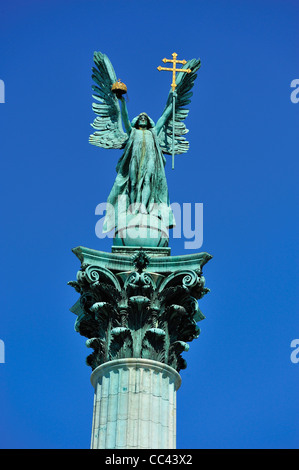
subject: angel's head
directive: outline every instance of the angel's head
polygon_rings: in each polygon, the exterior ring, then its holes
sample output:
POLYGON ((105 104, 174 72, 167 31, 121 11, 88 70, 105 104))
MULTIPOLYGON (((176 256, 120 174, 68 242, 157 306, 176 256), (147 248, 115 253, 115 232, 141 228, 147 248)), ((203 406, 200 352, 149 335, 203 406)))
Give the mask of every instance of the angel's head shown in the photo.
POLYGON ((131 122, 132 127, 144 129, 149 129, 155 126, 155 125, 151 118, 144 112, 143 112, 133 119, 132 124, 131 122))
POLYGON ((149 122, 148 118, 146 113, 141 113, 138 117, 138 119, 137 124, 139 128, 148 128, 149 122))

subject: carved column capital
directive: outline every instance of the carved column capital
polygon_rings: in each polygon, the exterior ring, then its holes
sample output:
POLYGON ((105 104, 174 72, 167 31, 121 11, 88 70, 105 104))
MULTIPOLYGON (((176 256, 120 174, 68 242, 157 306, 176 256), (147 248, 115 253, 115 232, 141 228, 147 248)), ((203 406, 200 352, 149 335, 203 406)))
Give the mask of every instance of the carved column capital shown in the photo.
POLYGON ((207 253, 172 257, 168 256, 159 256, 159 251, 137 249, 133 254, 124 249, 123 254, 102 252, 80 247, 73 250, 81 261, 81 268, 77 274, 77 280, 68 282, 81 296, 71 310, 77 315, 75 330, 87 338, 86 345, 94 350, 85 361, 94 369, 102 364, 116 359, 133 358, 151 359, 168 365, 178 371, 186 367, 186 363, 181 354, 189 349, 188 343, 199 336, 200 331, 197 323, 205 318, 198 306, 198 300, 210 290, 205 287, 205 280, 202 274, 202 267, 212 256, 207 253))

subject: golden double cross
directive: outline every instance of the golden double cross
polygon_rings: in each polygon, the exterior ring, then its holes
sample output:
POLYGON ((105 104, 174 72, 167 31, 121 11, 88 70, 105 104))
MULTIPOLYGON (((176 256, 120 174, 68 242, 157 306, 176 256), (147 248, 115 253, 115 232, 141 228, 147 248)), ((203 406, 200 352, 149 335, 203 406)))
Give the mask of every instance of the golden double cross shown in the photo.
POLYGON ((175 68, 177 63, 185 65, 188 62, 185 60, 177 60, 177 53, 172 54, 173 59, 167 59, 165 58, 161 60, 165 63, 169 62, 173 64, 173 68, 167 67, 163 67, 159 66, 156 68, 160 71, 172 71, 172 85, 171 83, 172 91, 172 145, 172 169, 174 169, 175 142, 175 99, 176 95, 175 90, 176 86, 176 72, 181 72, 190 73, 193 71, 189 68, 187 69, 179 68, 175 68))
POLYGON ((177 69, 176 66, 177 63, 185 65, 188 62, 185 60, 177 60, 177 53, 173 53, 172 55, 173 59, 167 59, 165 58, 161 60, 165 63, 169 63, 167 62, 173 63, 173 67, 171 68, 158 66, 157 69, 160 71, 164 70, 165 71, 172 71, 173 74, 172 79, 172 85, 171 83, 172 90, 174 93, 176 86, 177 86, 175 82, 176 80, 176 72, 180 72, 191 73, 191 69, 186 69, 180 68, 182 69, 177 69))

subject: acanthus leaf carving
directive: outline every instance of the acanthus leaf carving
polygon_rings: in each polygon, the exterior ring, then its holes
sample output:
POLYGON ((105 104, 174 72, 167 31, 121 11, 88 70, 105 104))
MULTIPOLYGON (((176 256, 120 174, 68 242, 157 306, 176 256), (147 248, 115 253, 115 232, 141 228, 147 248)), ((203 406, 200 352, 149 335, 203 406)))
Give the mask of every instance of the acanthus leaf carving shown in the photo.
POLYGON ((81 295, 75 328, 80 334, 88 338, 86 345, 95 351, 87 357, 87 362, 93 369, 102 363, 115 359, 130 357, 137 357, 148 358, 168 364, 178 371, 186 367, 186 362, 182 355, 189 350, 189 343, 199 336, 200 330, 197 323, 205 318, 198 306, 198 300, 210 290, 205 287, 205 280, 202 275, 201 266, 196 269, 177 269, 172 272, 167 271, 167 261, 165 261, 165 274, 160 269, 159 273, 147 271, 151 263, 151 259, 149 255, 140 249, 131 260, 131 271, 124 271, 91 264, 83 263, 77 274, 77 280, 68 283, 81 295))

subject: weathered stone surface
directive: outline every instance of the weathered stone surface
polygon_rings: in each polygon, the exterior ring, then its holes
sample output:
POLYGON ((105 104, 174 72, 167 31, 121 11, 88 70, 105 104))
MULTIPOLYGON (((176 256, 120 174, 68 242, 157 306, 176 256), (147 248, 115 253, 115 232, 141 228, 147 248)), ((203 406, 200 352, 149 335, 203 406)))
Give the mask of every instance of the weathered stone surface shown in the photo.
POLYGON ((91 375, 91 382, 95 389, 92 433, 91 444, 91 449, 172 449, 176 448, 176 393, 181 383, 181 379, 178 373, 170 367, 152 360, 130 358, 111 361, 96 368, 91 375))

